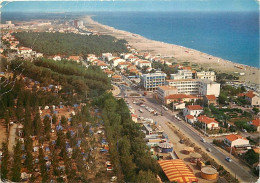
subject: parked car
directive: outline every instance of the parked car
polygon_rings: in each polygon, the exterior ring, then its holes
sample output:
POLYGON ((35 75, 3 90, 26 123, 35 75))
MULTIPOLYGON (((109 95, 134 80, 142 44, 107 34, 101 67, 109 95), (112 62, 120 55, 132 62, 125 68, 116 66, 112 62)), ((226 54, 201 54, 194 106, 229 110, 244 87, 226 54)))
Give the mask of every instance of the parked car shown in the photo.
POLYGON ((212 148, 210 148, 205 149, 209 152, 213 151, 210 149, 212 148))
POLYGON ((205 139, 201 139, 201 142, 206 142, 205 139))
POLYGON ((184 144, 184 140, 182 138, 179 142, 182 144, 184 144))
POLYGON ((232 160, 231 158, 227 157, 224 159, 229 162, 233 161, 232 160))

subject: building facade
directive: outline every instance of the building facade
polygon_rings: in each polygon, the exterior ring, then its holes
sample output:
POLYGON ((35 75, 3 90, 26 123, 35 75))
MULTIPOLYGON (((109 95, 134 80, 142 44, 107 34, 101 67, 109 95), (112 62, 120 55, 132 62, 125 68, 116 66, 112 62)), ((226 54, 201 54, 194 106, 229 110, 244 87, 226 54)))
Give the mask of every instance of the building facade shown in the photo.
POLYGON ((199 79, 207 79, 212 81, 216 81, 216 77, 215 72, 211 71, 203 71, 201 72, 197 72, 196 74, 196 78, 199 79))
POLYGON ((165 85, 165 82, 166 74, 162 72, 158 72, 158 71, 154 73, 144 74, 141 76, 141 81, 140 83, 141 85, 145 90, 150 91, 157 90, 158 85, 159 86, 161 86, 165 85))
POLYGON ((233 134, 226 136, 224 140, 224 143, 228 146, 232 147, 236 146, 240 147, 238 146, 245 146, 249 145, 249 140, 239 135, 233 134))
POLYGON ((178 94, 201 95, 199 96, 210 95, 214 95, 217 97, 219 96, 220 90, 220 84, 206 79, 201 80, 195 79, 186 79, 184 80, 168 80, 166 81, 166 85, 173 86, 177 88, 178 90, 178 94))
POLYGON ((157 89, 157 95, 159 100, 163 103, 165 103, 165 97, 166 97, 173 94, 177 94, 177 89, 175 87, 169 86, 159 86, 157 89))
POLYGON ((203 108, 199 105, 189 105, 184 109, 183 110, 183 114, 184 116, 189 115, 195 116, 196 117, 198 116, 203 112, 203 108))
POLYGON ((192 79, 192 71, 190 70, 178 70, 178 73, 176 74, 172 74, 171 73, 170 78, 174 80, 187 79, 192 79))

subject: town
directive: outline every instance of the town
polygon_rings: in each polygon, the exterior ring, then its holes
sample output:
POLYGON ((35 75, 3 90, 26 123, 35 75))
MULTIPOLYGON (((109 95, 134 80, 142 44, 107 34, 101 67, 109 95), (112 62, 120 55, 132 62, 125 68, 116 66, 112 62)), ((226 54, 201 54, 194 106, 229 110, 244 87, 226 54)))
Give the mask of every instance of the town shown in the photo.
MULTIPOLYGON (((131 159, 139 155, 126 152, 133 142, 124 139, 127 134, 138 133, 148 149, 146 156, 153 159, 148 167, 152 167, 154 162, 158 163, 151 172, 157 174, 155 180, 159 182, 243 182, 247 181, 254 182, 259 174, 259 155, 260 151, 259 142, 260 120, 259 105, 260 107, 259 89, 257 85, 244 83, 238 79, 245 73, 222 73, 204 69, 191 61, 180 63, 172 58, 161 55, 153 55, 147 52, 141 53, 126 42, 119 42, 126 47, 126 52, 97 52, 82 54, 78 54, 52 53, 39 52, 41 44, 35 50, 33 45, 25 45, 31 42, 22 38, 36 33, 40 38, 41 34, 75 34, 87 37, 96 36, 101 37, 102 33, 93 29, 80 19, 76 19, 72 21, 39 20, 1 24, 1 60, 6 59, 6 65, 0 74, 1 80, 1 88, 9 87, 1 91, 1 100, 11 100, 18 96, 15 102, 3 102, 1 125, 2 133, 0 140, 3 144, 1 148, 2 167, 11 161, 6 157, 13 153, 15 166, 10 171, 5 168, 1 168, 1 177, 11 177, 12 181, 43 181, 54 180, 58 182, 79 181, 87 180, 94 182, 116 182, 123 179, 119 174, 124 174, 125 179, 143 181, 142 176, 138 174, 137 179, 132 179, 126 168, 131 166, 132 161, 124 159, 125 153, 129 155, 131 159), (120 101, 124 101, 131 116, 131 120, 140 127, 139 132, 126 132, 119 127, 114 127, 108 119, 117 119, 116 112, 120 112, 121 118, 126 117, 123 110, 124 106, 120 101), (73 78, 57 76, 58 81, 44 73, 50 71, 41 70, 42 81, 31 68, 36 66, 52 70, 52 75, 57 74, 69 75, 71 73, 79 78, 73 78), (116 100, 104 95, 104 101, 95 100, 99 93, 95 91, 96 87, 101 90, 111 92, 116 100), (82 82, 90 83, 96 78, 106 82, 84 86, 79 77, 85 78, 82 82), (46 102, 26 92, 39 93, 47 97, 46 102), (116 138, 116 129, 125 135, 117 143, 116 138), (102 77, 97 78, 95 67, 100 68, 102 77), (116 161, 115 151, 123 156, 116 161), (25 109, 19 112, 19 106, 25 104, 25 109), (93 72, 88 81, 87 71, 93 72), (9 97, 10 90, 18 92, 9 97), (120 169, 117 161, 120 161, 124 169, 120 169), (18 87, 22 87, 23 97, 19 92, 18 87), (112 87, 106 86, 100 87, 111 82, 112 87), (29 96, 34 99, 27 103, 29 96), (63 103, 57 99, 62 97, 63 103), (31 115, 31 106, 34 111, 31 115), (4 99, 7 94, 9 99, 4 99), (106 102, 106 97, 111 103, 106 102), (37 100, 38 104, 33 104, 37 100)), ((128 123, 127 119, 121 119, 124 127, 128 123)), ((132 168, 141 166, 134 161, 132 168)), ((151 182, 145 178, 143 182, 151 182)), ((134 131, 135 127, 128 128, 134 131)))

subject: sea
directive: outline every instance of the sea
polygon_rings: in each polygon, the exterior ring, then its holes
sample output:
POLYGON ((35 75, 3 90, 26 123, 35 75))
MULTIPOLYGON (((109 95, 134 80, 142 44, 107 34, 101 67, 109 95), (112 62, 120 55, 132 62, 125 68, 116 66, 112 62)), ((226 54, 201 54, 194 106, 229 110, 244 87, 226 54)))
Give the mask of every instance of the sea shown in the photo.
POLYGON ((260 68, 259 67, 259 12, 141 12, 121 13, 123 12, 113 13, 100 13, 93 17, 94 20, 106 25, 111 26, 117 29, 128 31, 145 37, 154 40, 179 45, 197 50, 234 62, 260 68))
POLYGON ((197 50, 234 62, 260 68, 259 59, 259 11, 231 12, 200 12, 196 11, 192 12, 161 12, 135 12, 111 11, 109 12, 98 12, 62 13, 7 13, 3 12, 1 18, 3 22, 7 20, 26 20, 43 18, 48 19, 50 18, 59 19, 66 17, 72 19, 84 15, 94 15, 92 18, 100 23, 143 36, 149 39, 182 46, 197 50))

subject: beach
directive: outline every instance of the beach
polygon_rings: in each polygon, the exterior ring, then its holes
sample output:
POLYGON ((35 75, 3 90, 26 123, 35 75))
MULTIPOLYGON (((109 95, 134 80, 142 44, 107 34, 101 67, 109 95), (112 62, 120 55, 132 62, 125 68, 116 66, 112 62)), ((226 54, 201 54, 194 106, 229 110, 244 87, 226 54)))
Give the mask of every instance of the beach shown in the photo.
POLYGON ((142 36, 125 31, 116 29, 112 27, 98 23, 91 18, 93 16, 85 16, 83 19, 87 26, 101 34, 114 36, 118 39, 124 39, 134 48, 140 53, 148 52, 153 55, 160 55, 169 58, 173 58, 175 62, 181 63, 184 62, 189 62, 192 64, 197 64, 205 70, 213 69, 214 71, 219 72, 233 74, 239 76, 239 80, 248 84, 260 84, 260 72, 259 68, 249 66, 236 63, 217 57, 208 54, 192 49, 181 46, 148 39, 142 36))

